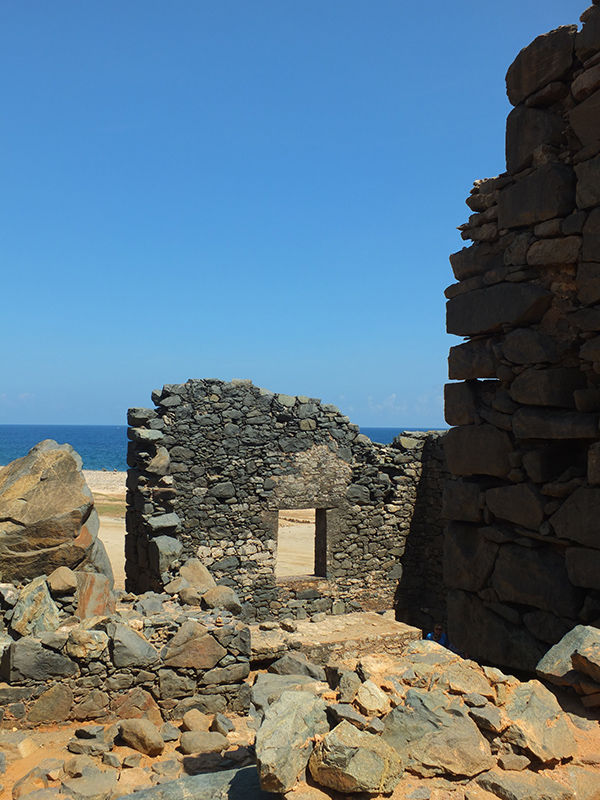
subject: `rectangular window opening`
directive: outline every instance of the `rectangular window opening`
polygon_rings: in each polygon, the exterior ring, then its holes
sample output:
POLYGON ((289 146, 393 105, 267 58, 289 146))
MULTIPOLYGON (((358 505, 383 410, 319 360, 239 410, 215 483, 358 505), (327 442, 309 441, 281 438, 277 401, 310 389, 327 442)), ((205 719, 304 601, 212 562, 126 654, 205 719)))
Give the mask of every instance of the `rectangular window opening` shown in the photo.
POLYGON ((290 577, 326 577, 326 509, 308 509, 281 509, 279 513, 277 543, 277 556, 275 572, 277 578, 290 577))

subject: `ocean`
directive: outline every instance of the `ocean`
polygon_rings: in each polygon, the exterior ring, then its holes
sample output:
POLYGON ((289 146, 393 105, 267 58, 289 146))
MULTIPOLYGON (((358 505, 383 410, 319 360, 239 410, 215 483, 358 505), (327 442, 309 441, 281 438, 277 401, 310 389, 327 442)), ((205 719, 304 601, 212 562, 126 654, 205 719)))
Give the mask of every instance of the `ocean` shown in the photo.
MULTIPOLYGON (((46 439, 53 439, 60 444, 69 443, 82 457, 84 469, 94 470, 121 471, 127 470, 126 458, 127 442, 127 426, 95 425, 12 425, 2 424, 0 428, 0 465, 5 465, 25 455, 37 443, 46 439)), ((365 427, 360 430, 373 441, 383 444, 388 444, 403 430, 421 430, 423 429, 365 427)))

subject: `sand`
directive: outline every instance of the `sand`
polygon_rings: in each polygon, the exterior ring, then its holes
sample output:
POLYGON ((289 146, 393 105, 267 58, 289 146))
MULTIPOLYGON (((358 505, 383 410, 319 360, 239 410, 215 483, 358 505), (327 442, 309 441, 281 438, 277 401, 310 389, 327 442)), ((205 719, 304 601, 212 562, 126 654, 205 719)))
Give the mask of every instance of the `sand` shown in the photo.
MULTIPOLYGON (((99 537, 104 544, 113 568, 115 579, 115 588, 124 590, 125 575, 124 571, 125 513, 126 479, 128 473, 84 470, 83 474, 89 487, 92 492, 100 520, 99 537)), ((283 577, 312 575, 314 570, 314 550, 315 514, 314 509, 301 509, 280 511, 276 577, 283 577)))

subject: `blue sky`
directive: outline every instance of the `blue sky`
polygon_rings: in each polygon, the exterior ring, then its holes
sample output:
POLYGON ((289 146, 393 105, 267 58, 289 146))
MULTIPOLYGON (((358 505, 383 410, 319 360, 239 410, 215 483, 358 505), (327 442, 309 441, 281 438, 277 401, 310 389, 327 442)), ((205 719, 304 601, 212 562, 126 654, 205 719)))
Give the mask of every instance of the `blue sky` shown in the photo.
POLYGON ((445 334, 443 290, 453 280, 447 255, 464 246, 456 229, 470 213, 464 202, 473 181, 504 170, 505 72, 518 51, 538 35, 560 25, 576 23, 585 5, 567 0, 454 0, 177 0, 4 0, 0 14, 2 186, 2 311, 0 315, 0 423, 121 424, 129 406, 148 406, 152 388, 193 378, 247 378, 273 391, 317 397, 335 404, 363 426, 440 427, 448 348, 459 341, 445 334))

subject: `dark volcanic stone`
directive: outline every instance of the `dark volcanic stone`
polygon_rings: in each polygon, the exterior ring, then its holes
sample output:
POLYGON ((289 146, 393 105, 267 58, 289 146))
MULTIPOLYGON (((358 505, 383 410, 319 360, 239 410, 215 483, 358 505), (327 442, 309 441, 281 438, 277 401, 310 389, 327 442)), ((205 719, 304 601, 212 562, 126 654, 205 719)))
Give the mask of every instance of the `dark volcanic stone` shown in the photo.
POLYGON ((513 434, 520 439, 557 439, 598 438, 600 434, 598 427, 598 416, 594 414, 583 414, 575 412, 546 410, 548 409, 520 408, 513 416, 513 434))
POLYGON ((499 477, 507 476, 511 468, 508 457, 513 449, 509 435, 488 424, 483 424, 478 426, 470 425, 451 429, 444 438, 444 444, 448 467, 451 473, 455 475, 493 475, 499 477))
POLYGON ((457 346, 450 348, 448 361, 449 369, 449 379, 454 380, 468 380, 478 378, 495 378, 497 368, 499 364, 493 352, 491 340, 473 340, 457 346))
POLYGON ((504 189, 500 194, 498 202, 498 225, 502 228, 529 226, 547 220, 568 215, 575 209, 575 174, 569 166, 558 164, 548 164, 537 169, 514 184, 504 189))
POLYGON ((534 369, 526 370, 516 377, 510 388, 510 395, 512 399, 521 404, 543 406, 555 406, 569 408, 575 408, 574 391, 586 387, 586 377, 579 369, 559 368, 557 369, 534 369))
POLYGON ((560 116, 537 109, 518 106, 508 115, 506 133, 506 157, 507 171, 514 174, 531 165, 532 157, 534 150, 541 145, 547 144, 554 145, 560 142, 566 123, 560 116))
POLYGON ((475 422, 476 418, 476 404, 477 396, 475 388, 472 383, 463 382, 459 383, 446 384, 444 387, 444 407, 445 419, 448 424, 452 426, 457 425, 467 425, 475 422))
POLYGON ((539 322, 551 304, 552 294, 538 286, 522 283, 502 283, 488 288, 476 290, 453 298, 447 302, 447 332, 465 337, 488 332, 499 331, 504 324, 518 325, 539 322))
POLYGON ((485 586, 492 571, 499 548, 497 544, 486 539, 480 532, 477 526, 450 522, 446 528, 444 540, 444 580, 447 587, 477 592, 485 586))
POLYGON ((589 547, 597 548, 600 543, 598 526, 599 522, 598 511, 600 507, 600 488, 586 487, 582 486, 567 498, 561 507, 549 520, 559 538, 569 539, 589 547))
POLYGON ((510 103, 516 106, 533 93, 550 83, 561 79, 570 69, 573 59, 573 50, 577 25, 562 27, 537 37, 534 41, 524 48, 520 52, 509 68, 506 77, 507 93, 510 103))

